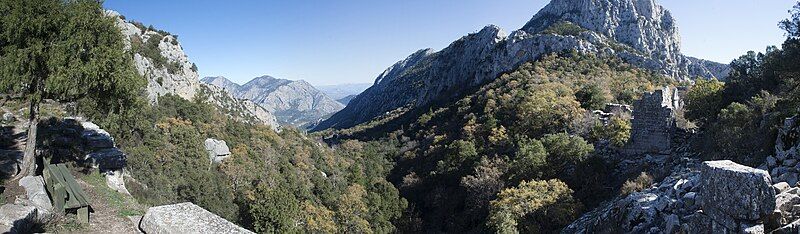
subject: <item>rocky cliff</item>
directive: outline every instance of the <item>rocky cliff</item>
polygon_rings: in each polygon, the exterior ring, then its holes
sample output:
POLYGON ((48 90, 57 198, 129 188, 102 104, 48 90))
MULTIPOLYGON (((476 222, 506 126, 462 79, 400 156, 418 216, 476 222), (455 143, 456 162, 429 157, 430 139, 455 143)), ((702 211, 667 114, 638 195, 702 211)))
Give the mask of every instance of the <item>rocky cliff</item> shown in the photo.
POLYGON ((658 5, 652 0, 554 0, 533 17, 523 28, 508 34, 497 26, 488 26, 478 32, 465 36, 438 52, 429 49, 421 50, 393 65, 377 77, 375 84, 350 102, 347 107, 316 127, 316 130, 351 127, 397 108, 429 105, 438 101, 448 101, 517 67, 522 63, 536 59, 545 54, 572 50, 582 53, 613 54, 632 64, 669 76, 677 80, 685 80, 695 77, 715 77, 722 78, 727 66, 707 61, 689 58, 680 53, 680 39, 677 26, 669 11, 658 5))
POLYGON ((116 18, 117 25, 121 30, 125 38, 126 49, 133 53, 135 66, 139 73, 149 81, 146 88, 147 98, 151 103, 156 104, 159 97, 168 94, 176 95, 188 100, 194 100, 199 93, 204 93, 205 101, 218 107, 225 113, 241 121, 264 124, 271 126, 277 130, 278 125, 275 116, 268 111, 246 100, 241 100, 236 98, 222 89, 201 84, 199 78, 196 65, 189 60, 176 36, 152 27, 146 27, 141 23, 125 20, 124 16, 114 11, 106 11, 109 16, 116 18))
POLYGON ((342 109, 343 105, 315 88, 305 81, 294 81, 276 78, 268 76, 264 76, 253 79, 243 85, 239 85, 230 81, 223 77, 205 77, 202 82, 216 86, 226 90, 237 98, 241 99, 250 100, 276 115, 279 122, 296 126, 302 126, 310 123, 314 123, 325 116, 342 109))

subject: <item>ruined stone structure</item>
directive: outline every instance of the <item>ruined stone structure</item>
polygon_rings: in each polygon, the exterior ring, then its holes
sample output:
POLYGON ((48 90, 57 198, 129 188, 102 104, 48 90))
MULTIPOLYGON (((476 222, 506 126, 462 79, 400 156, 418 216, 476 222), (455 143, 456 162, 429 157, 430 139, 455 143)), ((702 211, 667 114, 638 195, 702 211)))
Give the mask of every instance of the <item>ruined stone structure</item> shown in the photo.
POLYGON ((683 109, 683 103, 679 95, 681 91, 677 88, 666 87, 650 93, 645 93, 640 100, 634 103, 631 138, 624 151, 629 154, 669 154, 672 146, 672 137, 675 133, 677 129, 676 124, 676 114, 683 109))

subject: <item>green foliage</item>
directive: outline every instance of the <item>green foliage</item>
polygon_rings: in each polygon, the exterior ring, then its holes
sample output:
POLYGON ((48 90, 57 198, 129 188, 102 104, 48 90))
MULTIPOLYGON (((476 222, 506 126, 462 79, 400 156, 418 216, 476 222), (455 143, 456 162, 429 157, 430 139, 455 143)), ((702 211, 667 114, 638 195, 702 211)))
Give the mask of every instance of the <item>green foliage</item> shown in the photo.
POLYGON ((33 0, 29 1, 0 1, 0 61, 0 92, 27 95, 36 107, 43 98, 66 102, 82 100, 92 102, 104 112, 117 112, 129 105, 144 86, 144 80, 137 75, 130 57, 124 52, 123 36, 116 26, 114 20, 106 16, 100 2, 87 0, 69 1, 47 0, 33 0))
POLYGON ((692 86, 686 94, 685 103, 686 103, 685 110, 685 115, 687 119, 698 122, 701 125, 711 119, 714 119, 721 107, 723 95, 724 83, 715 79, 711 80, 707 80, 699 79, 694 86, 692 86))
POLYGON ((128 155, 129 171, 139 182, 127 184, 133 195, 142 203, 157 205, 189 201, 225 218, 257 232, 311 232, 323 230, 358 230, 362 232, 393 232, 395 228, 391 221, 398 218, 407 205, 396 189, 384 179, 393 165, 388 156, 396 152, 392 142, 369 142, 347 141, 333 149, 324 146, 294 129, 289 128, 277 133, 267 126, 248 124, 236 121, 209 104, 198 101, 192 102, 173 95, 160 97, 157 106, 142 105, 128 112, 104 116, 95 120, 115 137, 118 144, 128 155), (211 164, 202 144, 207 137, 225 140, 233 155, 220 164, 211 164), (358 205, 366 209, 350 210, 358 205))
POLYGON ((794 39, 800 38, 800 1, 788 12, 791 14, 791 18, 781 21, 779 25, 781 29, 785 30, 788 37, 794 39))
POLYGON ((722 92, 722 97, 718 108, 714 111, 718 114, 706 122, 711 123, 704 127, 702 141, 697 142, 695 148, 704 153, 706 159, 729 159, 746 165, 757 166, 761 164, 767 156, 773 153, 777 127, 781 125, 783 119, 796 114, 800 111, 797 107, 800 103, 800 51, 800 42, 797 38, 796 23, 800 17, 798 6, 792 9, 790 19, 785 20, 780 24, 787 32, 787 40, 783 43, 782 48, 768 47, 765 53, 749 52, 731 63, 732 70, 722 92))
POLYGON ((591 139, 600 140, 606 140, 610 142, 613 146, 618 147, 622 147, 629 141, 631 134, 631 123, 629 119, 618 116, 614 116, 609 119, 607 124, 604 124, 599 121, 595 121, 595 124, 591 130, 591 139))
POLYGON ((293 193, 284 189, 270 189, 263 185, 255 189, 254 197, 248 207, 252 219, 253 231, 260 233, 276 233, 299 232, 299 228, 296 224, 299 219, 300 202, 293 193))
MULTIPOLYGON (((518 69, 502 76, 457 101, 436 106, 418 107, 414 110, 402 110, 369 123, 336 132, 340 138, 357 135, 373 135, 384 136, 383 140, 400 141, 402 151, 394 155, 398 162, 390 177, 402 195, 410 201, 415 209, 406 213, 404 220, 419 220, 420 223, 402 222, 404 231, 434 230, 444 232, 484 230, 489 211, 489 201, 493 200, 501 189, 516 186, 522 181, 574 178, 590 175, 594 177, 583 180, 570 180, 581 199, 593 202, 617 192, 605 188, 615 186, 596 181, 607 177, 610 166, 589 159, 594 147, 582 137, 588 137, 574 123, 584 118, 589 110, 601 107, 608 103, 629 104, 644 92, 667 83, 664 77, 632 67, 616 58, 574 53, 545 56, 539 60, 521 65, 518 69), (391 121, 398 122, 407 119, 397 132, 381 133, 379 125, 391 121), (566 170, 577 166, 583 170, 566 170), (591 169, 594 165, 605 170, 591 169)), ((627 121, 616 121, 603 128, 603 137, 621 145, 629 139, 630 125, 627 121)))
POLYGON ((589 31, 579 26, 567 21, 560 21, 553 24, 544 30, 543 29, 542 34, 551 34, 569 36, 579 36, 581 32, 589 31))
POLYGON ((557 232, 560 228, 574 220, 580 214, 581 204, 572 198, 572 191, 565 183, 555 180, 522 182, 517 187, 506 189, 499 193, 497 199, 491 202, 491 209, 487 224, 498 233, 546 233, 557 232))

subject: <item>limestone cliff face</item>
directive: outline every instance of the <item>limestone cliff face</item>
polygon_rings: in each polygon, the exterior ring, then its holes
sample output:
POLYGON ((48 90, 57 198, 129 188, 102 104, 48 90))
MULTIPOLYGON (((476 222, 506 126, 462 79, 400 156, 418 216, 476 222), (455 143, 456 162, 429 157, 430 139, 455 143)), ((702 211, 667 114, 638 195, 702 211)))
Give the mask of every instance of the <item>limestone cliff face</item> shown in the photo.
POLYGON ((199 87, 199 76, 194 65, 184 52, 182 47, 175 36, 166 34, 165 32, 153 30, 139 26, 125 20, 117 12, 110 12, 111 16, 116 16, 117 21, 117 25, 121 30, 126 40, 126 49, 132 49, 142 47, 151 37, 160 38, 157 45, 158 53, 163 58, 152 58, 153 55, 148 55, 139 51, 134 51, 134 62, 139 74, 148 79, 147 92, 148 98, 152 103, 156 102, 158 97, 167 94, 173 94, 189 100, 193 99, 199 87), (157 64, 156 60, 161 60, 163 64, 157 64))
POLYGON ((243 85, 236 84, 222 77, 208 77, 201 80, 205 83, 221 87, 240 99, 250 100, 276 115, 279 122, 296 126, 302 126, 311 123, 316 123, 321 118, 342 109, 343 105, 337 101, 329 97, 306 82, 301 80, 295 81, 280 79, 268 76, 263 76, 254 79, 243 85))
POLYGON ((157 103, 158 97, 168 94, 176 95, 188 100, 194 100, 198 95, 203 94, 202 98, 207 102, 214 105, 224 113, 240 121, 263 124, 271 126, 277 130, 279 126, 275 117, 271 112, 249 101, 238 99, 224 89, 201 84, 199 78, 195 64, 190 61, 176 37, 168 33, 125 20, 119 13, 112 11, 107 11, 108 16, 115 18, 117 26, 125 38, 126 49, 133 52, 135 66, 140 75, 148 80, 146 91, 148 100, 153 104, 157 103))
POLYGON ((429 49, 421 50, 393 65, 377 77, 374 85, 353 99, 344 109, 318 125, 315 130, 330 128, 348 128, 364 122, 400 107, 418 107, 432 104, 438 101, 449 101, 476 87, 494 79, 528 61, 534 60, 545 54, 572 50, 582 53, 613 54, 632 64, 669 76, 677 80, 685 80, 696 77, 720 77, 726 70, 726 65, 686 57, 680 53, 680 39, 675 21, 669 12, 651 0, 554 0, 533 17, 523 28, 508 34, 498 27, 490 25, 476 33, 465 36, 438 52, 429 49))

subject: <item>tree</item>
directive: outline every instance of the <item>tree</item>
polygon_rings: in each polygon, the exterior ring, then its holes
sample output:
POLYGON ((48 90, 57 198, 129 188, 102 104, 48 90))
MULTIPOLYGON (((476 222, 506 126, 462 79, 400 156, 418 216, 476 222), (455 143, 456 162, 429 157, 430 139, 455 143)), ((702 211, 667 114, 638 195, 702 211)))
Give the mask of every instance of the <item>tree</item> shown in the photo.
POLYGON ((576 218, 581 208, 581 204, 572 198, 573 191, 563 182, 554 179, 546 181, 523 181, 519 186, 501 191, 497 199, 491 202, 491 210, 487 224, 498 233, 544 233, 553 232, 566 225, 576 218))
POLYGON ((578 136, 572 136, 565 133, 561 133, 557 134, 547 134, 540 140, 548 153, 548 163, 546 176, 556 176, 568 165, 575 164, 584 160, 588 155, 594 151, 594 146, 588 143, 582 138, 578 136))
POLYGON ((106 16, 100 2, 92 0, 77 0, 71 1, 45 0, 0 1, 0 78, 0 90, 29 99, 29 124, 27 144, 20 175, 32 174, 35 170, 34 159, 39 105, 45 98, 63 102, 72 102, 87 99, 93 101, 98 108, 111 112, 117 111, 130 101, 144 85, 144 81, 136 75, 131 58, 124 50, 123 37, 112 18, 106 16))
POLYGON ((709 80, 698 79, 695 85, 690 88, 686 95, 686 117, 690 120, 697 121, 701 124, 715 117, 721 108, 722 102, 722 95, 724 87, 724 83, 715 79, 709 80))
POLYGON ((800 1, 788 12, 792 15, 790 19, 782 20, 779 25, 781 29, 785 30, 789 38, 800 38, 800 1))

